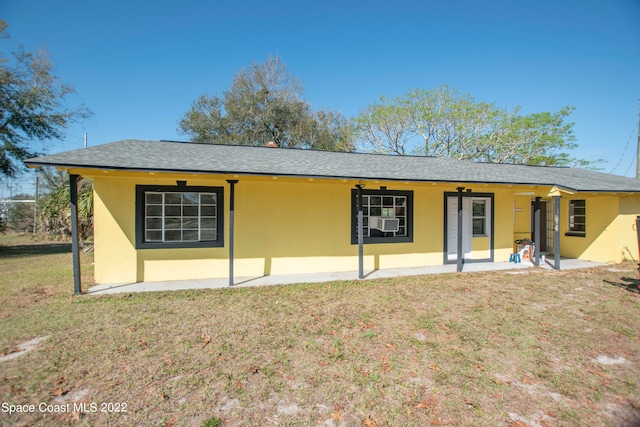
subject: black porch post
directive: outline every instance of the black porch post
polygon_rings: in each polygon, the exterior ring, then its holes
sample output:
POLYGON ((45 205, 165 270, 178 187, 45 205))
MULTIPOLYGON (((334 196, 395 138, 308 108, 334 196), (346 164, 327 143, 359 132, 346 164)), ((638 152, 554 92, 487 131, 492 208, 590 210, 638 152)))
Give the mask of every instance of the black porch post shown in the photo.
POLYGON ((541 235, 541 215, 540 210, 541 202, 541 197, 535 197, 534 208, 534 240, 535 254, 533 254, 535 259, 534 265, 539 267, 540 263, 540 255, 541 241, 540 243, 541 235))
POLYGON ((70 194, 71 225, 72 239, 72 256, 74 280, 74 294, 77 295, 81 294, 81 274, 79 254, 79 243, 78 220, 77 188, 77 184, 79 176, 76 174, 69 174, 70 194))
POLYGON ((364 271, 363 258, 364 254, 363 247, 364 238, 363 233, 364 233, 363 226, 363 213, 362 190, 363 184, 356 185, 357 191, 358 214, 357 218, 358 236, 358 265, 359 263, 358 278, 360 279, 364 279, 364 271))
POLYGON ((463 221, 463 193, 464 187, 457 187, 458 192, 457 221, 457 272, 461 272, 463 268, 463 252, 462 247, 463 237, 462 233, 463 221))
POLYGON ((560 202, 561 196, 553 196, 554 202, 554 269, 560 270, 560 202))
POLYGON ((226 180, 230 185, 230 203, 229 226, 229 286, 234 286, 234 216, 235 194, 235 186, 238 182, 238 180, 226 180))
POLYGON ((639 255, 640 253, 640 216, 636 216, 636 227, 637 239, 639 247, 639 255))
MULTIPOLYGON (((639 252, 638 252, 640 255, 640 216, 636 216, 636 229, 639 252)), ((638 268, 639 276, 640 278, 640 261, 638 264, 638 268)), ((640 291, 640 282, 637 287, 640 291)))

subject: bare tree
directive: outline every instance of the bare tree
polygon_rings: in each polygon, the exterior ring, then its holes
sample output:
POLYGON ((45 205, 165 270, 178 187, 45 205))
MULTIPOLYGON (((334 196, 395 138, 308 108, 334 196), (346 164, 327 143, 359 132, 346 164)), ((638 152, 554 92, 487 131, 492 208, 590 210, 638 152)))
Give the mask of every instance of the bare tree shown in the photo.
POLYGON ((271 140, 282 147, 348 151, 353 150, 353 134, 348 120, 338 113, 329 111, 313 112, 307 102, 302 98, 303 87, 296 77, 292 76, 279 56, 270 57, 263 63, 254 63, 248 68, 240 70, 234 77, 232 86, 220 96, 216 95, 202 95, 192 104, 191 109, 184 114, 178 124, 178 130, 182 133, 188 135, 192 141, 245 145, 264 145, 271 140))
MULTIPOLYGON (((32 140, 47 140, 62 139, 69 124, 92 115, 91 111, 83 105, 76 107, 69 107, 69 96, 76 92, 71 85, 65 84, 56 76, 46 51, 28 52, 21 49, 8 58, 0 55, 0 174, 9 177, 15 176, 22 166, 19 161, 38 154, 29 149, 28 143, 32 140)), ((0 38, 8 39, 7 23, 0 19, 0 38)))

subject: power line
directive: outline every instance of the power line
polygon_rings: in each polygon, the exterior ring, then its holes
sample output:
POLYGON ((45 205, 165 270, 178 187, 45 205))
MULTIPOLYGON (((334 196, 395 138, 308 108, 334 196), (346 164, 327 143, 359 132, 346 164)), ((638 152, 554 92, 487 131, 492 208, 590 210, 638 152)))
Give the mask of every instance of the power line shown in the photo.
POLYGON ((613 173, 618 167, 622 161, 625 157, 626 152, 635 133, 638 128, 638 124, 635 124, 633 129, 625 146, 622 154, 620 158, 613 169, 609 173, 613 173))
POLYGON ((627 176, 627 174, 631 168, 635 161, 637 161, 638 160, 632 157, 631 161, 625 172, 623 176, 627 176))

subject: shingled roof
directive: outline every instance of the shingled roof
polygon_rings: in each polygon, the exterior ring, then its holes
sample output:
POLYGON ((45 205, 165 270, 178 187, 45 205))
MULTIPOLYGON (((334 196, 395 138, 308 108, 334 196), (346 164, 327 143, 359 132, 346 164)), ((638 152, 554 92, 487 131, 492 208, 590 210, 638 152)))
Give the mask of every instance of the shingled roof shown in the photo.
POLYGON ((401 181, 539 185, 556 186, 574 191, 601 192, 640 192, 640 180, 597 172, 570 168, 483 163, 445 158, 317 151, 309 150, 174 142, 167 141, 123 140, 102 145, 25 160, 28 167, 53 166, 64 168, 191 173, 277 176, 401 181))

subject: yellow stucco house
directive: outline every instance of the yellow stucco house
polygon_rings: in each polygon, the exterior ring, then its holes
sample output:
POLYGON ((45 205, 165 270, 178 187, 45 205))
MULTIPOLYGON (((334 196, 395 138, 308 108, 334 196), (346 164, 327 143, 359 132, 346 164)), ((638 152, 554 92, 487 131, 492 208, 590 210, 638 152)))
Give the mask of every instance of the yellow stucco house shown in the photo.
POLYGON ((128 140, 27 160, 28 167, 52 166, 69 171, 73 189, 77 175, 94 179, 95 283, 106 284, 281 274, 348 271, 455 264, 460 268, 467 262, 509 261, 516 239, 530 239, 535 242, 535 261, 544 256, 559 269, 561 257, 616 263, 638 252, 635 223, 640 211, 640 181, 598 172, 567 168, 478 163, 442 158, 414 157, 156 141, 128 140))

